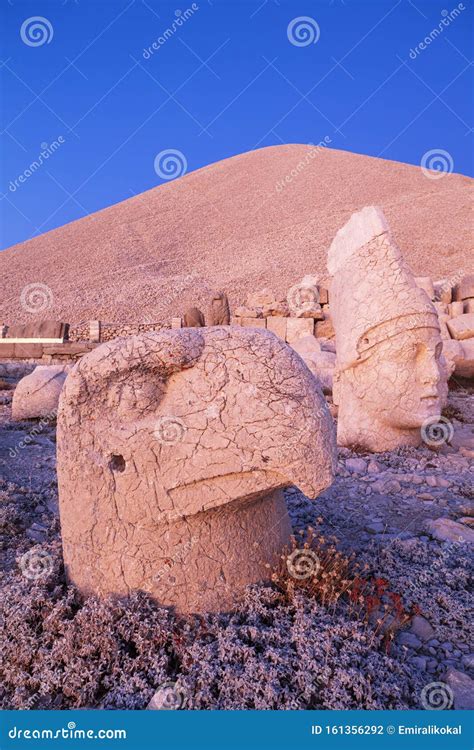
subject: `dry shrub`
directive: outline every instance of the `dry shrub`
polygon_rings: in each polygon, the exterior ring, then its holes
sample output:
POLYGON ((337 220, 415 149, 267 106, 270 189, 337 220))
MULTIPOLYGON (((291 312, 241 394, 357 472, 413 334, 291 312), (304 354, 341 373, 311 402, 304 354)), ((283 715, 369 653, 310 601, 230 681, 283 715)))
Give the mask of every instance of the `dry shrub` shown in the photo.
MULTIPOLYGON (((421 612, 415 603, 408 612, 405 608, 400 594, 390 589, 389 582, 382 577, 369 575, 369 567, 367 563, 362 566, 355 561, 355 555, 347 556, 337 549, 338 539, 334 536, 325 536, 311 525, 306 531, 300 530, 298 539, 293 535, 290 540, 290 544, 282 553, 279 566, 272 574, 272 581, 282 591, 289 602, 294 599, 296 592, 303 592, 334 614, 339 603, 343 601, 348 606, 347 615, 363 621, 374 629, 374 636, 383 633, 383 640, 387 653, 396 634, 399 630, 409 624, 413 616, 421 612)), ((322 523, 322 519, 318 519, 318 523, 322 523)))

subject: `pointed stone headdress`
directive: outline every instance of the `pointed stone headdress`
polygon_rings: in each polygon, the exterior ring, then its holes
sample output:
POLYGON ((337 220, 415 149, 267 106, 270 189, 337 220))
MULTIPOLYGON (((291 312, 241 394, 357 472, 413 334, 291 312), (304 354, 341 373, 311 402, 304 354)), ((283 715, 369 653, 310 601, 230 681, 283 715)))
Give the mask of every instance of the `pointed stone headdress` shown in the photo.
POLYGON ((335 327, 338 368, 342 371, 369 357, 375 345, 405 331, 423 327, 440 328, 436 312, 425 291, 417 286, 413 276, 391 234, 381 208, 369 206, 353 214, 347 223, 337 233, 328 252, 328 271, 332 277, 330 297, 331 314, 335 327))

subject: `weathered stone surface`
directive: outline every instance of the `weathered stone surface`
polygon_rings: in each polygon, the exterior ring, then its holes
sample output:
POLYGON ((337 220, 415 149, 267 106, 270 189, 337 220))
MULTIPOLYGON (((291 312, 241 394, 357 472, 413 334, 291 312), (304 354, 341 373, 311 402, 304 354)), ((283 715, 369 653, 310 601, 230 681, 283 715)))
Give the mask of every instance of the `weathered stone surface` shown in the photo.
POLYGON ((426 276, 424 277, 415 277, 415 282, 419 288, 423 289, 427 294, 430 300, 435 301, 435 291, 433 283, 431 277, 426 276))
POLYGON ((453 339, 449 339, 443 338, 443 353, 447 367, 447 377, 449 379, 456 369, 460 361, 464 360, 465 354, 463 348, 460 342, 453 339))
POLYGON ((235 309, 235 316, 242 318, 257 318, 262 317, 261 310, 244 306, 241 306, 235 309))
POLYGON ((465 300, 470 298, 474 298, 474 274, 469 274, 464 277, 454 288, 453 295, 453 299, 457 301, 460 300, 465 300))
POLYGON ((324 321, 315 321, 315 336, 318 338, 326 338, 330 339, 335 337, 335 332, 333 322, 329 312, 325 310, 324 315, 324 321))
POLYGON ((300 338, 293 342, 292 347, 301 357, 310 370, 317 378, 321 385, 324 393, 332 393, 333 381, 333 376, 336 358, 335 354, 321 349, 321 345, 313 335, 300 338))
POLYGON ((205 327, 205 321, 204 314, 196 307, 192 307, 187 309, 183 317, 183 327, 205 327))
POLYGON ((319 292, 319 301, 321 305, 325 305, 329 304, 329 293, 327 288, 320 286, 318 286, 319 292))
POLYGON ((467 313, 451 319, 447 322, 447 326, 453 338, 460 341, 474 337, 474 313, 467 313))
POLYGON ((273 333, 278 336, 284 341, 286 341, 287 322, 287 318, 283 317, 272 317, 267 318, 267 329, 273 333))
POLYGON ((99 343, 101 339, 101 320, 93 320, 89 322, 89 340, 95 343, 99 343))
POLYGON ((17 324, 8 327, 7 338, 24 338, 28 339, 32 338, 63 339, 66 335, 68 326, 64 322, 52 320, 46 320, 42 321, 36 321, 26 324, 17 324))
POLYGON ((446 681, 453 691, 454 695, 454 710, 474 710, 474 681, 465 673, 464 673, 451 667, 447 670, 446 681))
POLYGON ((465 542, 474 543, 474 530, 462 524, 447 518, 438 518, 440 519, 426 521, 426 528, 431 536, 441 541, 457 542, 461 543, 465 542))
POLYGON ((241 326, 245 327, 262 328, 266 329, 268 319, 260 318, 255 318, 251 317, 247 318, 243 317, 245 318, 241 318, 241 326))
POLYGON ((263 289, 263 290, 249 294, 246 301, 246 306, 250 308, 260 308, 265 306, 270 305, 276 301, 275 294, 269 289, 263 289))
POLYGON ((435 293, 435 299, 441 302, 448 304, 452 301, 452 286, 448 279, 442 279, 437 281, 433 282, 435 293))
POLYGON ((316 321, 323 321, 325 316, 320 305, 316 303, 313 307, 309 307, 306 309, 302 309, 295 312, 295 317, 300 318, 311 318, 316 321))
POLYGON ((286 340, 291 345, 301 338, 307 336, 314 336, 314 320, 311 318, 287 318, 287 329, 286 340))
POLYGON ((171 319, 171 329, 180 329, 182 326, 182 321, 181 317, 175 317, 171 319))
POLYGON ((419 615, 415 615, 412 620, 411 625, 411 631, 422 641, 428 641, 435 637, 435 632, 429 621, 425 618, 419 615))
POLYGON ((283 301, 278 301, 262 307, 262 313, 263 317, 277 316, 282 317, 287 317, 290 313, 289 308, 287 303, 284 299, 283 301))
POLYGON ((213 294, 208 311, 207 320, 207 325, 211 326, 230 325, 230 310, 227 295, 222 291, 218 291, 213 294))
POLYGON ((463 304, 464 304, 464 313, 474 313, 474 298, 468 298, 470 299, 465 300, 463 304))
POLYGON ((5 343, 3 340, 0 344, 0 359, 9 359, 14 358, 15 354, 15 345, 6 343, 7 340, 5 338, 5 343))
POLYGON ((463 357, 456 359, 455 366, 455 373, 461 377, 468 378, 474 378, 474 338, 472 339, 466 339, 459 343, 462 347, 463 357))
POLYGON ((126 594, 136 589, 148 592, 158 601, 187 612, 230 609, 236 596, 249 583, 269 577, 268 566, 276 562, 291 531, 281 488, 294 483, 312 498, 331 483, 336 459, 332 419, 316 380, 298 356, 272 333, 236 327, 216 327, 152 333, 104 344, 79 361, 67 379, 60 402, 58 422, 58 473, 61 523, 65 565, 69 578, 84 592, 126 594))
POLYGON ((455 318, 459 316, 464 314, 464 301, 453 301, 448 306, 449 314, 451 318, 455 318))
POLYGON ((20 380, 15 389, 12 402, 12 419, 17 420, 37 418, 50 416, 56 412, 62 388, 67 375, 67 368, 63 366, 37 366, 33 372, 20 380))
POLYGON ((338 443, 344 446, 359 445, 376 452, 390 450, 402 445, 419 445, 422 440, 421 428, 425 421, 440 414, 447 397, 447 368, 443 356, 438 316, 426 293, 418 287, 391 234, 381 210, 371 206, 358 211, 337 234, 328 252, 328 269, 333 277, 330 291, 332 316, 336 332, 337 359, 333 390, 334 401, 338 406, 338 443))

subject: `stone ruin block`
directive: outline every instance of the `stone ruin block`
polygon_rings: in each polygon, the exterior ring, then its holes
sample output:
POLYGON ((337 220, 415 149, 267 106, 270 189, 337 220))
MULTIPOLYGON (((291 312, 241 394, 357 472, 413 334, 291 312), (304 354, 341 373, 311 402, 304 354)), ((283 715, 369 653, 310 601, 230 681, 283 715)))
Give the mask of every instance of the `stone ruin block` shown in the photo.
POLYGON ((287 318, 287 327, 286 340, 290 345, 302 337, 310 335, 314 335, 314 322, 313 318, 287 318))
POLYGON ((325 305, 329 304, 329 293, 327 288, 319 286, 319 301, 321 305, 325 305))
POLYGON ((286 341, 287 327, 287 317, 272 317, 267 318, 267 329, 279 337, 284 341, 286 341))
POLYGON ((182 321, 181 317, 175 317, 171 319, 171 329, 180 329, 182 326, 182 321))
POLYGON ((267 319, 262 318, 244 317, 241 320, 241 326, 247 327, 260 328, 266 328, 267 324, 267 319))
POLYGON ((60 321, 48 320, 38 321, 25 324, 16 324, 8 327, 7 338, 35 339, 59 339, 64 340, 68 334, 69 325, 60 321))
POLYGON ((464 277, 454 288, 453 293, 453 301, 460 301, 465 300, 470 298, 474 298, 474 274, 469 274, 464 277))
POLYGON ((315 336, 318 338, 334 338, 335 332, 331 316, 330 316, 329 312, 325 312, 325 317, 323 321, 315 321, 315 336))
POLYGON ((435 293, 435 299, 440 302, 447 304, 451 303, 452 299, 452 286, 448 279, 444 279, 433 282, 435 293))
POLYGON ((457 376, 458 375, 465 378, 474 379, 474 338, 470 338, 461 341, 460 344, 462 348, 463 357, 456 360, 456 367, 455 371, 457 376))
POLYGON ((460 315, 455 318, 452 318, 447 321, 447 326, 452 337, 453 338, 460 341, 474 337, 474 313, 469 313, 460 315))
POLYGON ((452 301, 448 306, 449 314, 451 318, 454 318, 464 314, 464 301, 452 301))
POLYGON ((96 343, 100 342, 101 338, 101 320, 93 320, 89 322, 89 341, 96 343))

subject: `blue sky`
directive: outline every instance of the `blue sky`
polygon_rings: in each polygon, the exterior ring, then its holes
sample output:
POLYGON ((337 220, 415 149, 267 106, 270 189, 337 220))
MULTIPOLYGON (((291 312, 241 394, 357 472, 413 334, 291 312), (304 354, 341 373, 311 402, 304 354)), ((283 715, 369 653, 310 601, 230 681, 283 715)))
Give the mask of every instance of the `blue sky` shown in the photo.
POLYGON ((472 4, 415 0, 304 0, 212 0, 161 2, 154 0, 1 0, 1 161, 0 184, 1 248, 8 247, 165 182, 172 175, 155 169, 157 155, 170 149, 180 152, 179 161, 189 171, 251 149, 283 143, 316 143, 329 136, 331 147, 416 164, 433 151, 441 168, 473 175, 472 31, 473 17, 472 4), (40 16, 36 30, 29 19, 40 16))

